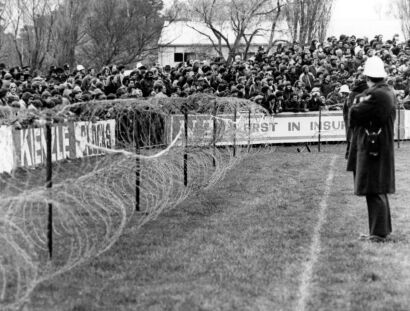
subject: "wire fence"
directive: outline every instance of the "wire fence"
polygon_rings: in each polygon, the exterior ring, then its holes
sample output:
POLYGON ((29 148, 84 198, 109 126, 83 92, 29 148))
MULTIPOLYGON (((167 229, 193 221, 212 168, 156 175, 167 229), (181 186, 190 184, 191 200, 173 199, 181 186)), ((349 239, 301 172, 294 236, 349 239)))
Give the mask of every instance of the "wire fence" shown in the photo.
MULTIPOLYGON (((141 227, 165 211, 174 207, 190 196, 213 187, 246 156, 275 149, 275 144, 289 143, 295 146, 294 152, 322 152, 327 143, 346 144, 346 131, 341 112, 322 111, 303 114, 283 114, 271 116, 263 109, 251 102, 234 98, 219 98, 201 95, 182 99, 140 100, 82 103, 29 114, 3 113, 3 123, 9 127, 0 127, 0 145, 3 149, 2 162, 13 162, 7 173, 0 174, 0 306, 2 310, 14 309, 25 303, 38 284, 59 274, 66 272, 109 249, 120 237, 131 218, 136 219, 137 227, 141 227), (5 156, 11 150, 11 156, 5 156)), ((400 111, 397 126, 398 139, 404 139, 409 132, 404 111, 400 111)))

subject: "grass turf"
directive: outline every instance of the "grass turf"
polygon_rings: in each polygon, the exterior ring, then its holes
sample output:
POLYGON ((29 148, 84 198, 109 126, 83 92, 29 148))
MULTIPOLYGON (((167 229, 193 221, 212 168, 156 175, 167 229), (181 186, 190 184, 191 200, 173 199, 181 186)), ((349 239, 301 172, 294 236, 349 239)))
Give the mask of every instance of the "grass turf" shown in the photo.
POLYGON ((317 263, 314 267, 307 306, 307 310, 408 310, 410 300, 407 294, 410 287, 410 248, 408 244, 409 230, 407 225, 410 215, 406 208, 408 179, 406 169, 410 147, 406 145, 397 153, 398 193, 392 200, 393 228, 397 237, 397 243, 377 244, 357 241, 358 232, 366 232, 367 218, 365 200, 352 195, 352 175, 346 173, 342 145, 323 148, 329 153, 298 153, 293 148, 248 158, 226 176, 217 187, 190 199, 138 230, 133 229, 132 222, 124 234, 111 250, 86 264, 38 286, 26 310, 149 310, 294 310, 297 305, 301 275, 305 263, 309 258, 309 251, 331 158, 335 152, 339 155, 336 166, 336 173, 320 238, 322 248, 317 263))

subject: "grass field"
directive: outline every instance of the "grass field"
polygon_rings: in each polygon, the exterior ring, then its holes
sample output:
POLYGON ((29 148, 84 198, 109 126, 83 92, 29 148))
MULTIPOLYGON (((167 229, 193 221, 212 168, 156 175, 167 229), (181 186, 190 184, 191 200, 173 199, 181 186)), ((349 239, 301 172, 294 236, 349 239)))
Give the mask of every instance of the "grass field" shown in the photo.
POLYGON ((367 233, 367 215, 365 199, 353 196, 352 174, 345 172, 344 145, 324 146, 324 153, 297 153, 296 148, 290 147, 246 158, 241 164, 232 170, 218 186, 190 198, 174 209, 161 214, 157 219, 136 230, 131 222, 120 239, 110 250, 86 264, 39 285, 24 310, 46 311, 141 310, 153 311, 168 310, 196 311, 218 310, 410 310, 410 290, 410 213, 408 209, 410 176, 408 172, 410 145, 406 144, 396 153, 398 194, 391 198, 395 243, 373 244, 356 240, 360 232, 367 233))

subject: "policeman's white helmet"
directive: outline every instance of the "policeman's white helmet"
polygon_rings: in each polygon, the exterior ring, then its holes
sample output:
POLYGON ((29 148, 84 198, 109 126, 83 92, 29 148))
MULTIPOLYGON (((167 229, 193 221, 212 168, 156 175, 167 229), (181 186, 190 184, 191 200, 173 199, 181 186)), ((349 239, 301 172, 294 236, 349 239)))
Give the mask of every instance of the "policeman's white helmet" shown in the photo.
POLYGON ((368 58, 365 64, 365 66, 363 74, 366 76, 374 78, 383 78, 387 77, 387 74, 384 67, 384 63, 379 57, 375 56, 368 58))
POLYGON ((342 85, 339 91, 339 93, 350 93, 349 86, 347 85, 342 85))

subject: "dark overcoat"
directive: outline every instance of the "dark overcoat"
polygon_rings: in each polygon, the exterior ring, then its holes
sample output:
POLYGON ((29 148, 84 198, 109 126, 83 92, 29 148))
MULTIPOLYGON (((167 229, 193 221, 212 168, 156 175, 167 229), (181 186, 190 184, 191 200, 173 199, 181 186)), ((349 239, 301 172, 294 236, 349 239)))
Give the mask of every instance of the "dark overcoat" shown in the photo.
POLYGON ((349 120, 352 131, 352 140, 348 158, 347 171, 353 171, 355 175, 355 181, 354 190, 356 195, 379 194, 387 194, 395 192, 395 175, 394 152, 394 123, 396 115, 396 97, 385 83, 382 82, 375 85, 358 96, 358 103, 352 106, 349 112, 349 120), (381 130, 379 137, 380 148, 379 149, 379 156, 375 157, 370 155, 368 151, 368 136, 366 133, 366 128, 369 132, 381 130))
POLYGON ((343 112, 343 116, 345 124, 346 134, 347 146, 346 151, 345 158, 348 159, 348 157, 352 140, 353 129, 350 125, 349 117, 349 113, 350 109, 354 103, 357 96, 359 95, 367 89, 368 89, 367 83, 364 81, 358 81, 354 87, 353 87, 352 91, 349 95, 348 99, 344 101, 343 112))

